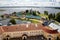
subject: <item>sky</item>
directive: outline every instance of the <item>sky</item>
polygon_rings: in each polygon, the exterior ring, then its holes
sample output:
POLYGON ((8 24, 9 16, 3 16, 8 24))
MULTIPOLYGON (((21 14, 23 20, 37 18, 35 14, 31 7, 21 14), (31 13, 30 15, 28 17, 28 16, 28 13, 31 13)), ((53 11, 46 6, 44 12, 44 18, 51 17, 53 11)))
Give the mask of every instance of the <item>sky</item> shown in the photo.
POLYGON ((60 6, 60 0, 0 0, 0 7, 3 6, 60 6))

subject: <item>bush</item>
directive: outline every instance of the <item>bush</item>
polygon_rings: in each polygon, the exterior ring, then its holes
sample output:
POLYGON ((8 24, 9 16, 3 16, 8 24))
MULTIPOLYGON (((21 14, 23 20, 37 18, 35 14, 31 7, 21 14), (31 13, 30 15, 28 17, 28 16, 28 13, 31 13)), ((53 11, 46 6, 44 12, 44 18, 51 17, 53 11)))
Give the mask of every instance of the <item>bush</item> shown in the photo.
POLYGON ((56 16, 55 20, 59 22, 60 22, 60 12, 56 14, 56 16))
POLYGON ((16 23, 15 19, 12 19, 11 18, 10 23, 15 24, 16 24, 16 23))

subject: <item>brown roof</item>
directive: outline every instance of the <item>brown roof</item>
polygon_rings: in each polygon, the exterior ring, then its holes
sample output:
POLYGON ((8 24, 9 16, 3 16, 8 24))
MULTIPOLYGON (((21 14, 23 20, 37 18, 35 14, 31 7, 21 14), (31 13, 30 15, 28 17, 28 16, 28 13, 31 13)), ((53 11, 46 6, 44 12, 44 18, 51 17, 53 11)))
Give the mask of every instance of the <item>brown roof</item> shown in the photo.
MULTIPOLYGON (((26 31, 33 30, 37 30, 41 29, 41 27, 35 27, 35 24, 20 24, 22 25, 18 25, 10 26, 5 26, 1 28, 3 28, 5 32, 9 32, 18 31, 26 31), (28 27, 26 26, 28 25, 28 27)), ((37 24, 38 26, 39 26, 39 24, 37 24)), ((42 25, 40 25, 40 26, 41 26, 42 25)))
POLYGON ((1 35, 4 31, 2 27, 0 27, 0 33, 1 35))
POLYGON ((23 31, 36 30, 40 30, 41 29, 46 32, 52 34, 58 33, 58 31, 56 30, 52 30, 48 29, 41 24, 39 23, 40 24, 36 24, 30 23, 32 24, 23 24, 11 26, 4 26, 1 28, 0 26, 0 31, 3 29, 4 32, 10 32, 19 31, 23 31))

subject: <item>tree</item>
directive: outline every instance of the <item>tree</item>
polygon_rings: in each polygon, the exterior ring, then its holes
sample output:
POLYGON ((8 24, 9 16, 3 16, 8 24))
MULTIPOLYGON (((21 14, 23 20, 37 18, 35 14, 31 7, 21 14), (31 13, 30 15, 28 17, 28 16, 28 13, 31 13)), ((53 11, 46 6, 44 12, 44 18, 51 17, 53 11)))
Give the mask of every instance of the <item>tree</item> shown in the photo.
POLYGON ((30 10, 26 10, 26 14, 29 15, 30 15, 30 11, 29 13, 30 10))
POLYGON ((12 15, 15 16, 16 16, 16 12, 13 12, 12 15))
POLYGON ((16 12, 13 12, 13 14, 16 14, 16 12))
POLYGON ((52 14, 53 19, 55 20, 55 14, 56 13, 52 14))
POLYGON ((37 16, 36 11, 33 11, 33 15, 36 16, 37 16))
POLYGON ((42 14, 38 11, 37 10, 38 14, 42 14))
POLYGON ((1 18, 4 18, 4 15, 1 15, 1 18))
POLYGON ((30 10, 26 10, 26 13, 30 12, 28 11, 30 10))
POLYGON ((44 14, 47 15, 48 15, 48 11, 44 11, 44 14))
POLYGON ((59 11, 56 15, 56 19, 55 20, 59 22, 60 22, 60 13, 59 11))
POLYGON ((31 8, 30 13, 31 14, 33 14, 33 10, 31 8))
POLYGON ((16 24, 16 23, 15 19, 12 19, 11 18, 10 23, 15 24, 16 24))
POLYGON ((49 20, 53 18, 52 13, 48 15, 49 20))

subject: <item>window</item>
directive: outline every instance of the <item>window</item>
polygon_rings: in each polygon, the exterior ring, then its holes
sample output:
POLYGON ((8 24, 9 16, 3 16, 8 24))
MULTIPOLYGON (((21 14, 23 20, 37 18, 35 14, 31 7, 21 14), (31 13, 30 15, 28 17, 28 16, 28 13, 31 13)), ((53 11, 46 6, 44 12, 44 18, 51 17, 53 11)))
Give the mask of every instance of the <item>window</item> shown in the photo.
POLYGON ((28 34, 28 32, 24 32, 24 34, 28 34))
POLYGON ((59 37, 57 37, 56 40, 59 40, 59 37))
POLYGON ((51 38, 47 39, 50 40, 51 40, 51 38))
POLYGON ((6 37, 10 37, 8 34, 6 37))

